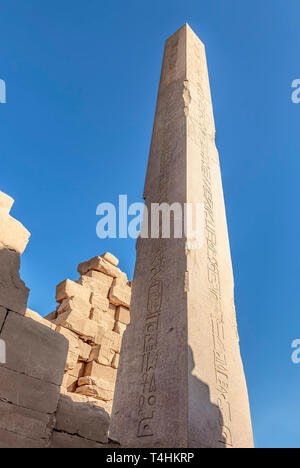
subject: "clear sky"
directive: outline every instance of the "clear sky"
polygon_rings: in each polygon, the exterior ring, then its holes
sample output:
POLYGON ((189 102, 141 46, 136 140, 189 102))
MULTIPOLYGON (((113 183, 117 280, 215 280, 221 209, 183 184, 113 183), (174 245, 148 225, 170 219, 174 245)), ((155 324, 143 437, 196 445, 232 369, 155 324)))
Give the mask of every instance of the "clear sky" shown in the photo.
POLYGON ((256 447, 300 447, 300 397, 299 386, 300 366, 291 363, 291 341, 300 337, 299 276, 300 253, 299 248, 300 229, 299 214, 300 106, 291 102, 291 82, 300 77, 299 53, 300 37, 300 0, 118 0, 111 1, 95 0, 10 0, 0 2, 0 76, 7 84, 7 104, 0 104, 0 148, 1 156, 0 189, 16 199, 12 214, 31 231, 32 237, 22 260, 21 275, 31 289, 29 306, 44 315, 55 309, 55 285, 68 277, 75 280, 78 263, 109 250, 120 258, 120 266, 132 278, 135 258, 135 242, 131 240, 101 240, 96 237, 96 206, 102 202, 116 202, 119 194, 128 194, 129 202, 141 201, 164 44, 164 40, 187 21, 206 45, 223 179, 236 284, 236 302, 242 353, 248 382, 256 447))

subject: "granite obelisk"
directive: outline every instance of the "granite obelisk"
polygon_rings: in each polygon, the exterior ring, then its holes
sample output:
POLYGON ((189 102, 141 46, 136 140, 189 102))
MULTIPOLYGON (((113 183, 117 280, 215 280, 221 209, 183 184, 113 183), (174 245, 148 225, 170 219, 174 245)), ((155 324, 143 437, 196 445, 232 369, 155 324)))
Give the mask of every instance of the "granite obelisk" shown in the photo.
POLYGON ((253 447, 253 439, 247 389, 239 347, 234 300, 234 284, 218 153, 215 144, 215 128, 204 44, 186 24, 166 41, 153 133, 144 192, 145 205, 150 209, 152 203, 203 205, 204 242, 196 244, 192 238, 138 238, 131 308, 131 323, 125 332, 112 414, 111 437, 125 447, 192 448, 224 448, 253 447))

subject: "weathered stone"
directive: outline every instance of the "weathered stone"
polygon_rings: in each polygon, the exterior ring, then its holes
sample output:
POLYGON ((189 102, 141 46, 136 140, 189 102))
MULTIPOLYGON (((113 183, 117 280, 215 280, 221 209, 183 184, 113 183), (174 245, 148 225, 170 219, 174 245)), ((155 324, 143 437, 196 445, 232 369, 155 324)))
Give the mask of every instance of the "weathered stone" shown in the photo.
POLYGON ((79 378, 84 376, 85 368, 85 363, 81 362, 78 362, 75 367, 75 368, 70 370, 68 373, 68 374, 73 376, 79 379, 79 378))
POLYGON ((5 430, 0 429, 0 447, 5 449, 10 448, 10 449, 14 448, 19 449, 43 448, 47 448, 49 443, 48 439, 40 440, 36 440, 20 435, 16 433, 5 430))
POLYGON ((122 338, 121 336, 113 331, 106 332, 105 336, 102 342, 103 346, 104 346, 111 349, 115 352, 119 353, 121 352, 122 338))
POLYGON ((93 308, 91 312, 91 319, 108 330, 112 331, 114 328, 115 324, 115 320, 106 312, 104 312, 96 308, 93 308))
POLYGON ((14 251, 20 254, 23 253, 28 243, 30 235, 29 231, 18 221, 9 215, 3 215, 3 211, 0 209, 0 238, 2 245, 6 248, 14 251))
POLYGON ((120 306, 116 308, 116 313, 115 320, 127 325, 130 323, 130 310, 124 307, 120 306))
POLYGON ((54 416, 28 409, 8 403, 2 402, 0 400, 0 411, 1 415, 0 422, 0 430, 5 430, 9 432, 17 434, 21 436, 35 440, 47 439, 49 440, 53 429, 55 425, 55 420, 54 416))
POLYGON ((117 375, 117 371, 111 367, 105 366, 101 364, 99 364, 94 361, 90 362, 86 365, 85 372, 84 376, 88 376, 106 381, 115 384, 117 375))
POLYGON ((96 442, 107 443, 108 439, 109 417, 101 408, 84 403, 73 402, 73 400, 66 395, 62 395, 60 398, 56 415, 56 430, 66 432, 70 434, 74 434, 96 442))
POLYGON ((91 296, 90 290, 85 288, 79 284, 68 279, 58 285, 56 289, 56 298, 57 302, 61 303, 64 299, 76 297, 76 301, 82 300, 83 302, 88 303, 90 302, 90 294, 91 296))
POLYGON ((106 366, 111 366, 114 355, 114 351, 110 348, 106 346, 100 345, 96 345, 98 346, 93 347, 89 358, 89 361, 95 361, 100 364, 102 364, 106 366))
MULTIPOLYGON (((59 396, 59 386, 39 380, 6 368, 2 365, 0 365, 0 372, 1 376, 0 383, 0 399, 22 407, 45 413, 54 413, 57 407, 59 396)), ((20 356, 20 360, 22 363, 21 354, 20 356)))
POLYGON ((96 257, 88 261, 83 263, 78 266, 78 271, 81 275, 85 275, 88 271, 92 270, 99 271, 108 275, 114 278, 121 277, 124 281, 128 279, 127 278, 126 274, 124 273, 119 269, 101 257, 96 257))
POLYGON ((91 377, 83 377, 79 379, 77 393, 89 396, 94 396, 104 400, 109 401, 113 399, 114 388, 114 384, 111 382, 97 378, 91 377), (93 392, 96 387, 98 390, 99 394, 95 394, 85 393, 85 390, 90 391, 87 389, 80 390, 84 387, 92 387, 91 391, 93 392))
POLYGON ((130 307, 131 295, 131 288, 120 279, 115 277, 112 288, 110 289, 109 298, 110 302, 115 305, 118 306, 124 306, 129 308, 130 307))
POLYGON ((79 353, 79 336, 74 332, 73 332, 70 330, 61 326, 57 327, 56 326, 56 331, 61 334, 68 340, 69 344, 69 348, 72 348, 74 351, 79 353))
POLYGON ((76 311, 66 312, 59 315, 55 322, 58 327, 62 326, 69 329, 73 331, 82 337, 85 341, 90 341, 96 344, 101 344, 104 335, 106 330, 94 321, 85 319, 76 311))
POLYGON ((0 305, 8 309, 21 314, 21 315, 25 315, 29 291, 26 287, 24 283, 20 278, 19 274, 20 262, 20 255, 17 253, 6 248, 0 247, 0 305))
POLYGON ((126 331, 127 325, 124 324, 120 322, 115 322, 114 331, 115 332, 121 335, 122 337, 125 331, 126 331))
POLYGON ((90 345, 81 340, 79 340, 79 360, 86 361, 88 360, 92 349, 90 345))
POLYGON ((110 306, 109 301, 108 299, 96 294, 92 294, 91 299, 91 304, 93 309, 97 309, 103 312, 108 312, 110 306))
MULTIPOLYGON (((151 219, 151 203, 167 202, 169 206, 175 203, 183 208, 188 203, 196 212, 197 204, 203 207, 203 222, 197 235, 190 232, 178 238, 139 238, 137 242, 137 255, 130 312, 132 321, 124 336, 113 409, 110 436, 124 447, 230 448, 253 447, 253 441, 247 391, 236 329, 236 319, 233 301, 234 287, 218 154, 215 144, 215 129, 204 45, 186 24, 167 41, 165 51, 144 193, 145 202, 151 219)), ((146 227, 146 217, 141 230, 146 227)))
POLYGON ((54 431, 49 448, 54 449, 95 449, 104 448, 105 445, 92 441, 82 437, 78 437, 77 435, 72 435, 62 432, 54 431))
POLYGON ((55 325, 53 324, 48 320, 44 318, 36 312, 31 310, 27 308, 26 311, 25 316, 53 330, 55 330, 55 325))
POLYGON ((89 302, 84 301, 81 297, 77 296, 74 297, 65 299, 61 302, 61 303, 57 310, 57 313, 60 314, 65 312, 69 312, 73 311, 78 312, 81 316, 86 318, 87 319, 88 319, 90 315, 91 305, 89 302))
MULTIPOLYGON (((84 275, 80 277, 80 278, 77 282, 84 287, 89 289, 94 293, 105 298, 107 298, 110 287, 108 287, 104 284, 94 277, 86 276, 88 275, 84 275)), ((99 272, 95 272, 93 273, 97 273, 99 272)))
POLYGON ((119 259, 117 258, 112 254, 108 252, 106 253, 101 255, 102 258, 110 263, 115 266, 117 266, 119 263, 119 259))
POLYGON ((112 367, 116 369, 118 369, 119 365, 119 362, 120 354, 116 353, 115 352, 114 357, 112 361, 112 367))
POLYGON ((84 385, 86 386, 81 386, 76 389, 76 393, 78 394, 82 394, 86 396, 94 397, 94 398, 106 401, 111 401, 113 398, 113 392, 110 392, 102 389, 96 386, 88 385, 84 385))
POLYGON ((75 392, 77 385, 77 377, 75 377, 71 375, 68 373, 66 373, 63 379, 62 386, 65 390, 66 388, 66 392, 75 392))
POLYGON ((68 348, 68 344, 66 340, 63 336, 39 323, 27 318, 13 312, 9 312, 0 335, 0 338, 6 342, 6 349, 7 361, 5 367, 49 383, 60 385, 62 381, 68 348))
POLYGON ((109 305, 108 311, 107 311, 110 316, 115 320, 116 316, 116 308, 118 307, 114 306, 116 305, 110 304, 109 305))
POLYGON ((71 349, 69 349, 66 361, 65 367, 65 371, 67 371, 74 370, 77 364, 79 356, 79 348, 77 348, 78 352, 74 352, 71 347, 71 349))
POLYGON ((57 312, 56 310, 54 311, 49 314, 45 316, 45 319, 51 322, 53 322, 57 317, 57 312))

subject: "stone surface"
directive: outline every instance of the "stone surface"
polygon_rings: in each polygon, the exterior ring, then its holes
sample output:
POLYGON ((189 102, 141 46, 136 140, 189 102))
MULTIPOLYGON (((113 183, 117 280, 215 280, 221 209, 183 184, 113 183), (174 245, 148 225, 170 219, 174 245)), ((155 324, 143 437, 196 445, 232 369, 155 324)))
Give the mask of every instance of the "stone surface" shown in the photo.
POLYGON ((0 399, 11 403, 15 405, 23 407, 44 413, 55 413, 57 407, 59 396, 59 387, 56 385, 47 383, 38 379, 10 370, 1 365, 0 366, 0 372, 1 376, 0 383, 0 399))
POLYGON ((115 320, 127 325, 130 323, 130 313, 129 309, 121 306, 120 306, 116 308, 116 313, 115 320))
POLYGON ((3 246, 20 254, 23 253, 28 243, 30 235, 29 231, 18 221, 9 215, 3 215, 3 210, 0 210, 0 240, 3 246))
POLYGON ((19 449, 43 448, 47 448, 49 443, 48 439, 42 440, 35 440, 15 433, 0 429, 0 447, 5 449, 9 448, 12 449, 14 448, 19 449))
POLYGON ((130 307, 131 295, 131 289, 128 285, 124 283, 122 279, 118 278, 115 278, 111 289, 110 288, 109 298, 111 303, 117 306, 124 306, 129 308, 130 307))
POLYGON ((110 420, 108 415, 105 411, 98 407, 83 403, 74 402, 71 398, 65 395, 61 395, 56 415, 56 425, 55 429, 58 431, 63 431, 73 435, 77 435, 96 442, 107 443, 108 439, 107 434, 108 434, 109 422, 110 420))
POLYGON ((4 309, 6 308, 0 306, 0 332, 2 328, 7 315, 7 309, 4 309))
POLYGON ((1 333, 0 338, 6 342, 6 348, 7 362, 4 366, 10 369, 49 383, 60 385, 63 377, 65 364, 68 348, 67 340, 61 335, 39 323, 13 312, 9 312, 1 333))
POLYGON ((117 371, 111 367, 106 366, 99 364, 94 361, 93 362, 89 362, 86 366, 84 376, 87 377, 92 377, 98 379, 100 379, 109 383, 115 384, 117 375, 117 371))
POLYGON ((64 299, 75 297, 78 302, 80 299, 84 302, 89 303, 90 301, 90 291, 79 284, 68 279, 58 285, 56 289, 56 300, 61 303, 64 299))
POLYGON ((36 312, 31 310, 27 308, 25 314, 25 316, 53 330, 55 330, 55 325, 51 323, 51 322, 44 318, 36 312))
POLYGON ((98 346, 93 347, 89 358, 90 361, 95 361, 100 364, 102 364, 106 366, 110 366, 114 357, 114 351, 109 347, 101 345, 96 345, 98 346))
POLYGON ((87 341, 90 341, 96 344, 101 344, 106 330, 102 327, 96 322, 82 317, 78 312, 73 311, 71 312, 66 312, 59 315, 55 322, 58 327, 62 326, 69 329, 73 331, 82 337, 87 341))
POLYGON ((108 312, 108 311, 110 307, 109 301, 107 298, 100 295, 94 294, 92 294, 91 299, 92 310, 93 309, 97 309, 103 312, 108 312))
POLYGON ((0 192, 0 215, 2 211, 2 215, 4 214, 8 215, 14 203, 14 199, 8 195, 1 191, 0 192))
POLYGON ((49 440, 55 424, 55 420, 54 416, 31 410, 0 401, 0 412, 1 416, 0 421, 0 430, 5 430, 9 432, 14 433, 27 438, 37 440, 47 439, 49 440))
MULTIPOLYGON (((96 278, 92 276, 83 275, 80 278, 77 282, 81 285, 91 290, 92 292, 101 296, 106 299, 108 294, 110 288, 111 287, 107 285, 100 281, 96 278)), ((95 273, 100 273, 98 272, 92 272, 95 273)))
POLYGON ((138 238, 137 255, 131 305, 131 323, 125 332, 112 413, 111 437, 125 447, 201 448, 252 447, 253 442, 248 397, 238 340, 234 303, 234 287, 218 153, 215 144, 215 129, 204 45, 186 24, 166 42, 156 113, 144 192, 145 204, 150 209, 150 203, 178 203, 183 207, 184 203, 203 204, 204 214, 204 239, 188 233, 187 238, 155 239, 138 238))
POLYGON ((65 312, 69 312, 74 311, 79 313, 82 317, 89 318, 90 314, 91 306, 90 302, 84 300, 79 296, 75 296, 75 297, 64 299, 61 303, 57 310, 57 313, 60 314, 65 312))
POLYGON ((72 435, 65 433, 54 431, 49 448, 56 449, 97 449, 105 447, 105 445, 94 442, 85 438, 76 436, 77 435, 72 435))
POLYGON ((117 266, 119 264, 119 260, 112 254, 110 253, 106 253, 100 256, 110 263, 115 266, 117 266))
POLYGON ((12 310, 23 315, 25 315, 29 291, 26 287, 24 283, 20 278, 19 274, 20 262, 20 255, 17 253, 6 248, 0 247, 0 305, 10 310, 12 310))
POLYGON ((101 272, 105 274, 114 278, 121 277, 124 281, 128 279, 127 278, 126 274, 124 273, 119 269, 103 258, 101 257, 96 257, 88 261, 83 263, 78 266, 78 271, 81 275, 85 275, 88 271, 93 270, 101 272))

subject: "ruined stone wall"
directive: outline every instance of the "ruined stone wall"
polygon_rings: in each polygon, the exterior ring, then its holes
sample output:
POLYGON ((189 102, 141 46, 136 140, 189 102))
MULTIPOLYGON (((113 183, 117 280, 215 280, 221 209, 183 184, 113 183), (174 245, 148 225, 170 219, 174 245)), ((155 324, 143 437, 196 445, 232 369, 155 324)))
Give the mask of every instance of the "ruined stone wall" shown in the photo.
POLYGON ((19 276, 20 256, 26 247, 30 234, 20 223, 9 215, 13 200, 0 191, 0 421, 0 448, 99 448, 111 446, 108 437, 111 409, 122 338, 129 320, 129 310, 131 287, 125 274, 117 268, 117 259, 109 253, 79 265, 80 278, 75 282, 67 280, 58 285, 56 295, 58 309, 46 318, 27 308, 28 290, 19 276))

